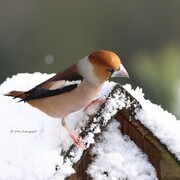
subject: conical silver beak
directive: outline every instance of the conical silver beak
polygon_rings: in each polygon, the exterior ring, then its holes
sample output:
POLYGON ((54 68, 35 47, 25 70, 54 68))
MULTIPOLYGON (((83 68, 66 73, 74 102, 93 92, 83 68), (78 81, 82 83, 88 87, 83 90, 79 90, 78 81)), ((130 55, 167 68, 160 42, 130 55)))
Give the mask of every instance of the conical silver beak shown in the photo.
POLYGON ((129 75, 123 65, 121 63, 120 69, 116 71, 115 70, 111 76, 112 77, 122 77, 129 78, 129 75))

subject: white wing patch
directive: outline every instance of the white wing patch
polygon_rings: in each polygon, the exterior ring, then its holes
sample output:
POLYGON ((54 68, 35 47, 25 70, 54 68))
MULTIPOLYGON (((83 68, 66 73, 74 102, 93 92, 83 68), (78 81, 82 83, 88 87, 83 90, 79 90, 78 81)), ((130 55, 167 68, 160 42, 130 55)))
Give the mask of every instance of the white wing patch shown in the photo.
POLYGON ((65 80, 61 80, 59 81, 55 81, 51 82, 51 86, 47 89, 52 90, 61 89, 67 86, 74 85, 79 85, 81 82, 81 80, 71 81, 65 80))

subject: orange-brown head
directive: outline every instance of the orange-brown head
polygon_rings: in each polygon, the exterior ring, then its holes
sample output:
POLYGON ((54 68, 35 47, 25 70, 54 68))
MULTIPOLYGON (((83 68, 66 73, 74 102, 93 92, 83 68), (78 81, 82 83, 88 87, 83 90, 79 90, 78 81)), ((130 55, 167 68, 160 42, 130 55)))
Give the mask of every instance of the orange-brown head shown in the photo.
POLYGON ((88 56, 89 60, 93 66, 95 68, 93 68, 95 76, 97 77, 100 82, 103 82, 107 80, 108 78, 113 77, 129 77, 128 73, 127 72, 123 66, 119 57, 114 53, 110 51, 103 50, 99 50, 94 52, 88 56))

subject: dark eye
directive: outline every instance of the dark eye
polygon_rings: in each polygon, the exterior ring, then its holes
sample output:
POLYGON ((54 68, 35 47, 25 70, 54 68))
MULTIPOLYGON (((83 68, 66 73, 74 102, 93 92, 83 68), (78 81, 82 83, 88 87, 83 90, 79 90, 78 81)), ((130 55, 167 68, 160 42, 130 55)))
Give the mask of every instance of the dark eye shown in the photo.
POLYGON ((108 71, 112 74, 113 74, 114 70, 113 68, 107 68, 108 71))

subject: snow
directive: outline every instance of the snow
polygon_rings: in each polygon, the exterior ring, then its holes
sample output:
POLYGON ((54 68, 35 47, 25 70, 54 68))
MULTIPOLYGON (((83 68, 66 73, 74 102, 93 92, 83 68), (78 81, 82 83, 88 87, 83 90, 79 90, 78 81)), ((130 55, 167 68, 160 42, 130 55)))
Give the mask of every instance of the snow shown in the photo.
POLYGON ((104 180, 130 179, 147 180, 153 180, 157 179, 156 175, 155 170, 152 165, 148 162, 147 157, 129 138, 128 136, 123 136, 118 128, 119 123, 114 120, 108 127, 107 131, 103 132, 102 136, 100 138, 98 143, 96 143, 91 152, 92 156, 95 157, 91 164, 88 168, 87 173, 91 175, 93 179, 104 180))
MULTIPOLYGON (((60 120, 52 118, 32 107, 26 103, 17 103, 18 99, 14 101, 13 99, 2 95, 12 90, 28 90, 38 84, 54 75, 37 73, 31 74, 26 73, 19 74, 7 79, 0 87, 0 147, 0 179, 5 180, 28 179, 63 179, 74 172, 71 161, 67 159, 65 163, 61 152, 66 150, 71 146, 72 142, 66 131, 62 126, 60 120), (56 166, 59 169, 58 174, 55 170, 56 166)), ((156 179, 155 170, 148 161, 146 156, 139 149, 127 136, 123 136, 118 129, 118 124, 115 121, 108 126, 106 133, 105 131, 93 149, 92 154, 96 154, 96 158, 88 169, 88 173, 95 179, 117 179, 114 177, 133 179, 156 179)), ((180 127, 179 121, 172 115, 158 106, 143 98, 142 90, 138 88, 134 91, 129 84, 124 86, 133 96, 139 100, 143 107, 143 109, 137 113, 137 118, 161 140, 169 149, 173 153, 179 158, 180 154, 180 139, 178 136, 178 130, 180 127)), ((75 130, 82 126, 83 122, 88 119, 89 115, 94 113, 98 106, 88 108, 86 112, 80 110, 68 116, 68 127, 75 130)), ((116 111, 117 107, 126 107, 132 103, 122 94, 114 96, 114 99, 109 99, 107 108, 111 111, 111 115, 105 108, 103 115, 106 122, 116 111)), ((115 82, 106 82, 98 97, 105 98, 115 85, 115 82)), ((89 144, 94 143, 93 134, 89 134, 88 139, 89 144)), ((79 154, 76 158, 80 157, 82 150, 77 150, 79 154)), ((97 126, 95 130, 96 133, 100 132, 97 126)), ((78 159, 74 159, 76 162, 78 159)))
POLYGON ((177 120, 177 118, 166 110, 163 110, 161 106, 154 104, 148 100, 144 99, 144 94, 142 93, 142 89, 138 88, 135 89, 137 90, 133 90, 130 85, 125 85, 124 88, 132 94, 141 104, 143 108, 139 112, 138 111, 136 116, 139 121, 146 127, 160 140, 162 144, 166 145, 166 146, 170 152, 174 154, 179 161, 180 161, 180 137, 179 133, 180 127, 180 120, 177 120))
MULTIPOLYGON (((72 143, 66 131, 62 126, 60 120, 55 119, 51 118, 34 108, 33 108, 26 103, 17 103, 18 100, 12 100, 12 98, 6 97, 2 95, 14 89, 21 90, 26 90, 31 88, 44 80, 51 77, 51 75, 36 73, 34 74, 19 74, 9 79, 1 85, 0 90, 0 124, 1 122, 0 131, 0 168, 0 179, 28 179, 47 179, 53 177, 55 170, 55 164, 62 166, 63 162, 63 157, 59 155, 62 149, 62 147, 65 148, 72 143)), ((69 164, 69 168, 66 168, 66 173, 59 177, 64 178, 67 174, 71 174, 73 170, 69 164)))

